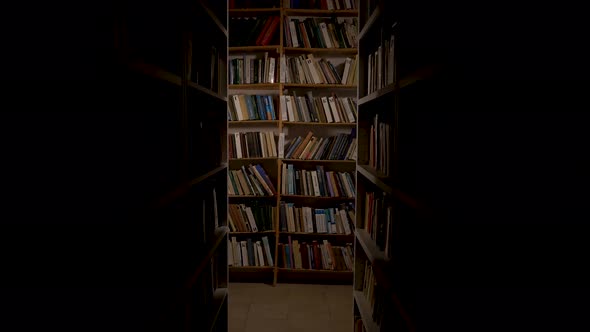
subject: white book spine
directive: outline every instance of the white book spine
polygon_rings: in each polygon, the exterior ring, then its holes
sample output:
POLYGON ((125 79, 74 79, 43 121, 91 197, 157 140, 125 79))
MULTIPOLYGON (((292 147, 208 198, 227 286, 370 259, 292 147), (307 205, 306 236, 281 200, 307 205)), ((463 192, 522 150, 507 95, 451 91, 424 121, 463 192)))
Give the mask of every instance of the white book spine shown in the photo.
POLYGON ((332 95, 331 97, 328 97, 329 104, 332 112, 333 114, 334 122, 338 123, 342 122, 338 113, 338 108, 337 110, 335 99, 332 95))
POLYGON ((240 133, 236 132, 234 135, 236 146, 236 150, 237 158, 242 158, 242 151, 241 146, 240 133))
POLYGON ((295 23, 292 19, 289 23, 290 30, 293 47, 299 47, 299 42, 297 38, 295 23))
POLYGON ((278 158, 284 158, 284 149, 285 137, 285 133, 281 132, 280 134, 279 132, 278 149, 278 158))
POLYGON ((289 121, 289 118, 287 114, 287 109, 286 96, 282 95, 281 97, 280 95, 280 100, 281 116, 281 120, 284 121, 289 121))
POLYGON ((324 109, 328 124, 329 123, 335 122, 334 121, 332 117, 330 108, 329 104, 328 99, 327 97, 321 97, 322 104, 324 109))
POLYGON ((315 196, 319 197, 320 195, 318 178, 317 171, 311 171, 312 181, 313 182, 314 196, 315 196))

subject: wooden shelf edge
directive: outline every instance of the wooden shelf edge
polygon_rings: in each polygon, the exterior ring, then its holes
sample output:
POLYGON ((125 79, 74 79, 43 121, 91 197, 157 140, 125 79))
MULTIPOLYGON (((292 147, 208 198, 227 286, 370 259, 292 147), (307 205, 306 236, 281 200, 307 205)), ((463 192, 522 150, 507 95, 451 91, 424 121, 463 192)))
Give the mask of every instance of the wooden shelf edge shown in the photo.
POLYGON ((284 162, 290 162, 288 163, 295 162, 300 162, 325 163, 335 163, 350 164, 354 164, 357 162, 354 160, 321 160, 301 159, 280 159, 284 162))
POLYGON ((356 127, 357 123, 342 122, 336 123, 330 123, 314 122, 286 121, 282 121, 283 125, 289 125, 310 126, 341 126, 356 127))
POLYGON ((261 124, 274 124, 274 125, 278 124, 278 120, 245 120, 243 121, 228 121, 228 125, 242 125, 261 124))
POLYGON ((247 90, 248 89, 265 89, 269 90, 274 89, 279 89, 281 84, 277 83, 256 83, 254 84, 229 84, 228 86, 228 90, 235 89, 247 90))
POLYGON ((375 261, 387 261, 385 253, 378 248, 375 242, 371 237, 366 230, 362 229, 356 229, 355 232, 356 237, 372 265, 375 261))
POLYGON ((208 326, 208 331, 210 331, 214 328, 224 303, 226 301, 228 294, 228 288, 217 288, 213 294, 213 298, 212 309, 213 307, 212 315, 209 316, 210 320, 208 326))
POLYGON ((203 0, 200 0, 199 3, 204 10, 214 23, 220 30, 224 35, 227 39, 228 35, 228 31, 224 26, 219 19, 207 5, 205 4, 203 0))
POLYGON ((416 209, 426 209, 419 201, 409 195, 394 187, 385 182, 390 178, 380 177, 372 168, 367 165, 357 165, 357 171, 365 178, 374 184, 378 187, 383 191, 395 197, 400 201, 410 207, 416 209))
POLYGON ((354 55, 358 54, 358 48, 312 48, 290 47, 284 47, 284 53, 320 53, 341 54, 345 54, 354 55))
POLYGON ((189 279, 186 284, 186 288, 190 288, 196 281, 205 268, 209 264, 211 259, 215 254, 221 243, 225 240, 227 235, 229 232, 229 228, 226 226, 219 226, 214 232, 213 242, 206 255, 202 258, 195 271, 189 279))
POLYGON ((350 198, 351 197, 331 197, 313 196, 293 195, 281 195, 281 198, 305 199, 329 200, 340 201, 354 201, 355 199, 354 197, 350 198))
POLYGON ((380 332, 380 327, 376 324, 372 318, 372 312, 371 308, 362 291, 355 290, 353 292, 353 296, 359 310, 363 324, 368 332, 380 332))
POLYGON ((303 236, 324 237, 335 237, 350 238, 350 239, 354 238, 354 234, 341 234, 321 233, 313 233, 301 232, 297 232, 279 231, 279 235, 284 235, 303 236))
POLYGON ((273 235, 277 232, 273 230, 274 231, 269 231, 251 232, 230 232, 229 234, 230 236, 234 235, 238 236, 243 235, 264 235, 273 234, 273 235))
POLYGON ((248 158, 233 158, 229 159, 230 162, 235 161, 248 161, 267 160, 276 160, 279 158, 275 157, 252 157, 248 158))
POLYGON ((368 32, 379 19, 381 15, 381 9, 378 5, 373 12, 365 23, 365 24, 359 33, 358 32, 357 40, 362 40, 368 32))
POLYGON ((285 15, 290 16, 344 16, 351 17, 358 16, 358 10, 354 9, 346 10, 336 10, 314 9, 303 9, 289 8, 285 8, 284 11, 285 15))
POLYGON ((351 89, 355 89, 358 87, 355 85, 333 84, 311 84, 291 83, 284 83, 283 86, 285 88, 332 88, 351 89))
POLYGON ((229 53, 242 52, 254 52, 271 51, 275 51, 279 50, 281 46, 279 45, 269 45, 267 46, 232 46, 228 48, 229 53))
POLYGON ((271 13, 275 12, 279 13, 282 9, 277 7, 278 8, 239 8, 229 9, 228 12, 231 17, 231 14, 246 14, 267 13, 271 13))
POLYGON ((396 91, 396 84, 394 84, 396 83, 390 84, 385 87, 371 93, 370 94, 359 99, 358 104, 358 105, 362 105, 376 100, 388 95, 396 91))
POLYGON ((133 71, 157 79, 180 86, 182 86, 182 80, 180 76, 166 70, 156 65, 138 61, 127 63, 127 67, 133 71))
POLYGON ((191 81, 188 81, 188 86, 200 92, 215 98, 221 101, 226 102, 227 102, 227 98, 215 92, 196 83, 191 81))
POLYGON ((271 266, 229 266, 229 272, 232 273, 247 273, 266 272, 273 272, 275 267, 271 266))
POLYGON ((174 189, 160 197, 153 205, 154 209, 158 209, 168 205, 171 202, 185 193, 191 188, 198 185, 209 178, 210 178, 227 169, 228 165, 227 163, 224 163, 191 180, 181 184, 174 189))
POLYGON ((266 196, 248 195, 228 195, 228 198, 263 198, 268 199, 272 198, 276 198, 276 195, 270 196, 266 196))
POLYGON ((327 270, 305 269, 282 268, 277 268, 279 272, 288 273, 295 273, 316 274, 329 274, 352 275, 354 271, 349 271, 327 270))

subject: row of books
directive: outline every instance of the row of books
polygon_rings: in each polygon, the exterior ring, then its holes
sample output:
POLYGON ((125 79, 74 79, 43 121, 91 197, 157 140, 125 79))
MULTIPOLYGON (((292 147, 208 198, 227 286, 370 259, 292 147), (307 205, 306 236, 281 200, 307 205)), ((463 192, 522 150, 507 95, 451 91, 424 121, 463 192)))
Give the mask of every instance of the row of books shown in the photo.
POLYGON ((354 229, 355 212, 353 204, 340 204, 340 207, 322 209, 310 207, 295 207, 293 203, 288 203, 281 201, 280 206, 280 230, 287 232, 316 233, 339 234, 351 234, 354 229))
POLYGON ((253 266, 274 266, 273 254, 274 252, 273 248, 270 243, 267 236, 262 236, 261 239, 256 241, 249 238, 245 240, 238 241, 236 237, 232 237, 230 242, 228 240, 228 265, 236 267, 253 266))
POLYGON ((391 243, 392 239, 393 211, 393 207, 387 199, 387 193, 382 193, 366 192, 364 199, 364 217, 360 226, 360 228, 364 228, 375 242, 379 249, 384 252, 386 258, 390 258, 392 255, 392 248, 391 243))
POLYGON ((296 170, 293 164, 287 164, 283 163, 282 174, 281 193, 285 195, 297 195, 321 197, 343 197, 354 198, 356 192, 354 178, 350 173, 346 172, 325 171, 322 165, 316 166, 316 170, 296 170))
POLYGON ((228 101, 228 121, 261 120, 277 120, 277 116, 272 96, 268 95, 232 95, 228 101))
POLYGON ((274 158, 278 157, 274 133, 270 131, 264 132, 237 132, 230 135, 228 140, 229 146, 228 150, 229 158, 274 158))
POLYGON ((248 204, 229 204, 228 211, 228 221, 231 232, 261 232, 274 230, 274 219, 276 207, 268 205, 248 204))
POLYGON ((353 265, 353 253, 350 243, 343 246, 333 246, 328 240, 323 240, 321 243, 315 240, 311 241, 311 243, 301 242, 294 240, 289 236, 288 243, 278 243, 278 267, 284 268, 299 269, 324 270, 347 271, 352 271, 353 265))
POLYGON ((286 8, 309 8, 313 9, 334 10, 345 10, 356 9, 356 0, 283 0, 283 6, 286 8))
POLYGON ((280 20, 279 16, 269 16, 265 17, 231 17, 229 24, 229 46, 255 46, 278 45, 279 34, 278 33, 280 20))
POLYGON ((385 39, 381 45, 379 45, 376 51, 368 55, 367 64, 368 69, 367 90, 369 94, 385 87, 395 82, 396 72, 394 46, 394 35, 392 34, 389 39, 385 39))
POLYGON ((301 122, 340 123, 355 123, 357 118, 356 101, 352 98, 347 97, 341 98, 337 97, 334 93, 330 96, 314 97, 311 91, 307 91, 305 96, 298 96, 294 93, 293 95, 285 95, 280 97, 282 117, 282 121, 301 122))
POLYGON ((365 264, 362 277, 363 282, 362 287, 362 291, 365 298, 369 304, 371 308, 372 312, 372 319, 380 326, 383 316, 383 309, 384 301, 383 292, 380 292, 375 277, 372 266, 369 261, 365 261, 365 264))
POLYGON ((317 137, 310 131, 305 138, 299 136, 292 140, 285 148, 285 159, 317 160, 354 160, 356 156, 356 129, 353 128, 351 134, 340 134, 330 137, 317 137))
POLYGON ((320 48, 353 48, 357 47, 357 36, 358 26, 356 18, 346 18, 342 17, 336 18, 308 18, 302 19, 285 17, 284 27, 285 25, 285 39, 287 47, 320 48))
POLYGON ((282 65, 284 77, 284 83, 307 84, 334 84, 353 85, 357 83, 356 72, 357 60, 356 56, 352 58, 346 58, 343 66, 336 67, 328 60, 322 58, 317 60, 312 53, 305 55, 300 55, 296 56, 282 57, 281 60, 285 59, 282 65))
POLYGON ((369 150, 369 165, 388 177, 391 172, 391 160, 392 142, 392 124, 385 122, 379 120, 379 114, 376 114, 373 119, 373 123, 370 127, 369 150))
POLYGON ((276 68, 277 64, 277 58, 269 56, 267 51, 263 55, 257 54, 250 54, 239 57, 230 58, 229 79, 230 84, 246 84, 273 83, 277 82, 277 72, 276 68))
POLYGON ((241 166, 241 168, 236 170, 228 170, 228 193, 231 195, 265 196, 271 196, 276 194, 276 190, 267 174, 261 165, 251 165, 247 166, 241 166))

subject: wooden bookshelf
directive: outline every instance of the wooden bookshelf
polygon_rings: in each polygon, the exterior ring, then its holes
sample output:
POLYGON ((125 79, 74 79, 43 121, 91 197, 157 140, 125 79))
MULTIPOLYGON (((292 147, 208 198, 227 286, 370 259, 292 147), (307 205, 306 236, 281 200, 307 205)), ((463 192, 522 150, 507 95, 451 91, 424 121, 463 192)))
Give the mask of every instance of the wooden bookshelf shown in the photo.
MULTIPOLYGON (((245 84, 229 84, 228 89, 230 94, 272 95, 275 102, 274 109, 278 120, 268 121, 229 121, 230 132, 259 131, 273 131, 276 137, 283 133, 286 140, 290 139, 289 135, 296 135, 297 131, 305 130, 320 131, 326 129, 332 137, 339 133, 350 134, 351 128, 356 128, 356 123, 332 123, 292 122, 286 121, 281 111, 281 98, 294 93, 310 91, 319 96, 329 95, 335 90, 339 96, 356 98, 356 84, 308 84, 288 83, 282 80, 279 70, 278 80, 273 83, 245 84)), ((344 17, 351 22, 358 16, 358 10, 330 10, 279 8, 253 8, 249 9, 231 9, 228 14, 232 17, 263 17, 280 16, 278 45, 258 46, 243 46, 229 47, 229 54, 238 60, 250 55, 257 56, 264 52, 273 57, 277 56, 277 69, 281 57, 305 54, 313 54, 318 58, 330 59, 342 64, 348 58, 357 56, 358 48, 306 48, 286 47, 287 43, 285 36, 285 20, 291 17, 327 17, 344 17)), ((279 194, 267 197, 247 196, 229 196, 230 200, 246 204, 264 199, 268 202, 274 202, 277 212, 275 216, 277 224, 281 216, 279 207, 282 201, 293 203, 297 206, 310 206, 325 208, 337 207, 342 203, 354 202, 354 198, 340 197, 320 197, 280 194, 281 182, 281 168, 283 163, 290 163, 315 169, 316 165, 324 165, 331 170, 354 172, 356 163, 354 160, 302 160, 278 158, 255 158, 251 159, 230 160, 229 168, 236 167, 242 162, 260 163, 271 178, 279 194)), ((353 271, 315 271, 284 269, 276 267, 277 261, 279 237, 290 236, 295 239, 329 239, 338 243, 354 241, 354 235, 291 233, 279 231, 278 226, 275 232, 274 255, 275 268, 271 270, 266 268, 234 267, 230 268, 230 279, 237 280, 268 281, 268 273, 272 273, 272 281, 275 285, 280 275, 283 280, 303 275, 302 280, 309 282, 315 281, 325 283, 351 283, 353 271)))

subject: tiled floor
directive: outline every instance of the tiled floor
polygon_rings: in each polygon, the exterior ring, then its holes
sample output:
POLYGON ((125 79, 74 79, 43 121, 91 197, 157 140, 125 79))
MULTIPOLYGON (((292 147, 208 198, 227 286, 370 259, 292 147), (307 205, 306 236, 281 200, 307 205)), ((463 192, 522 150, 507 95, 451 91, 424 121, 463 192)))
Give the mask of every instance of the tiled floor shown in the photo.
POLYGON ((352 331, 352 286, 329 285, 278 284, 274 287, 265 284, 247 283, 229 283, 229 332, 343 332, 352 331))

